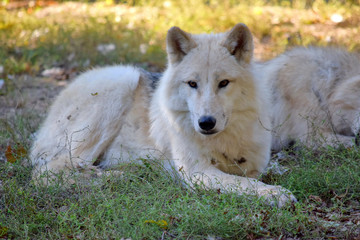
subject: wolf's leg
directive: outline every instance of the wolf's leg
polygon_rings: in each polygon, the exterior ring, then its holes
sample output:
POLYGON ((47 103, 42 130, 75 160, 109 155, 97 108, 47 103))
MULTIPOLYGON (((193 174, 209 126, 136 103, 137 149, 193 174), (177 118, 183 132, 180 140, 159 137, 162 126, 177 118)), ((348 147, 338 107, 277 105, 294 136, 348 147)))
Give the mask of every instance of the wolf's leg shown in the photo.
MULTIPOLYGON (((73 131, 69 130, 77 127, 71 124, 62 127, 66 128, 66 130, 62 135, 58 135, 57 138, 49 140, 46 144, 38 141, 47 141, 43 138, 40 138, 35 142, 32 153, 40 153, 37 157, 37 162, 34 162, 33 176, 36 177, 46 171, 53 173, 58 173, 62 171, 67 171, 73 169, 90 168, 97 158, 111 142, 114 138, 119 130, 121 123, 117 126, 111 126, 111 124, 101 127, 96 127, 92 128, 99 119, 95 115, 92 119, 93 123, 88 122, 90 126, 77 131, 73 131)), ((57 129, 53 129, 55 132, 57 129)), ((45 125, 45 130, 47 129, 45 125)))
POLYGON ((285 205, 286 203, 296 201, 296 198, 292 195, 290 191, 280 186, 267 185, 258 180, 252 178, 242 177, 225 173, 219 170, 214 167, 208 166, 208 168, 197 172, 195 167, 190 171, 183 171, 185 179, 192 184, 203 184, 207 187, 213 189, 219 189, 226 192, 235 192, 241 194, 254 194, 265 198, 268 202, 272 204, 276 204, 280 207, 285 205))
POLYGON ((204 184, 207 188, 214 189, 219 189, 225 192, 235 192, 241 194, 254 194, 265 198, 270 204, 276 204, 280 207, 285 205, 287 203, 296 201, 296 198, 292 195, 290 191, 280 186, 274 186, 265 184, 260 181, 253 178, 242 177, 225 173, 215 167, 206 161, 195 161, 191 159, 185 159, 180 157, 187 156, 186 154, 182 155, 176 154, 174 162, 175 168, 176 170, 180 171, 185 181, 191 185, 196 184, 204 184))
POLYGON ((307 146, 315 149, 320 146, 323 147, 331 146, 332 147, 337 147, 341 145, 347 148, 352 147, 356 145, 355 140, 355 136, 347 136, 330 132, 322 132, 324 131, 320 132, 315 136, 313 136, 301 139, 299 140, 302 142, 307 146))
POLYGON ((339 83, 336 87, 333 94, 329 97, 329 111, 331 114, 331 118, 334 129, 336 133, 347 136, 354 136, 358 134, 360 130, 360 100, 359 96, 360 86, 360 75, 357 75, 350 78, 344 80, 339 83))

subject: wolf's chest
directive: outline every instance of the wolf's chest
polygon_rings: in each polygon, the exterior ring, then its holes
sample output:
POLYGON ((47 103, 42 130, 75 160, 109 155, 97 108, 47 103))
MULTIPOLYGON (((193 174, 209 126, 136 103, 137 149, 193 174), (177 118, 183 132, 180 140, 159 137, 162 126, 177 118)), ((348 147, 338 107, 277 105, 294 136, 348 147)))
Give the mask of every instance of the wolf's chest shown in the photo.
POLYGON ((241 153, 234 155, 230 155, 226 153, 217 152, 213 152, 207 157, 209 162, 217 168, 224 172, 237 175, 244 176, 245 176, 248 169, 249 161, 245 156, 245 154, 241 154, 241 153))

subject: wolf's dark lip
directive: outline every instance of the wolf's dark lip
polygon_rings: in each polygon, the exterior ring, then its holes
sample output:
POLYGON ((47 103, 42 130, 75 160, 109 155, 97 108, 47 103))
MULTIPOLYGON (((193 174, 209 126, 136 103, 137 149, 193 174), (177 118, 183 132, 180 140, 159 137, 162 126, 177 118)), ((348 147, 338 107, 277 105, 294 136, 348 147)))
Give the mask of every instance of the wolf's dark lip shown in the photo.
POLYGON ((219 132, 214 130, 212 131, 201 131, 201 134, 206 135, 210 135, 218 133, 219 132))

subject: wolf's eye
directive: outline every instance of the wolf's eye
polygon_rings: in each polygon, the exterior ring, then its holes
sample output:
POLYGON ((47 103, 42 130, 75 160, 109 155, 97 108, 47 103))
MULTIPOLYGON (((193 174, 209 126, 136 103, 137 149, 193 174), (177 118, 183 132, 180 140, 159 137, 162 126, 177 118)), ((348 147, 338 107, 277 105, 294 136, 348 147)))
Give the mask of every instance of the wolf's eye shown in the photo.
POLYGON ((220 88, 224 88, 225 87, 229 84, 229 80, 225 79, 226 80, 222 80, 219 84, 218 87, 220 88))
POLYGON ((188 84, 191 88, 195 88, 196 90, 197 86, 197 83, 193 81, 189 81, 187 82, 188 84))

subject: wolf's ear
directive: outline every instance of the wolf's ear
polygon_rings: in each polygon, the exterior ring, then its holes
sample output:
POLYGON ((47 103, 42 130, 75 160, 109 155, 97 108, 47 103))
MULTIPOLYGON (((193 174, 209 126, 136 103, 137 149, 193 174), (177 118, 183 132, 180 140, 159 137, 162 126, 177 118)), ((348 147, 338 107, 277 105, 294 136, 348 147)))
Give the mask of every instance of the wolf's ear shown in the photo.
POLYGON ((169 59, 171 63, 176 63, 181 61, 186 54, 192 49, 196 47, 196 42, 192 39, 191 34, 185 32, 179 28, 177 27, 173 27, 168 30, 167 37, 167 51, 169 59))
POLYGON ((245 24, 240 23, 236 25, 235 25, 231 31, 227 34, 227 37, 223 44, 223 46, 227 48, 230 53, 230 54, 234 55, 238 62, 243 61, 247 63, 249 63, 250 62, 253 55, 253 51, 254 47, 253 44, 253 40, 251 32, 245 24))

